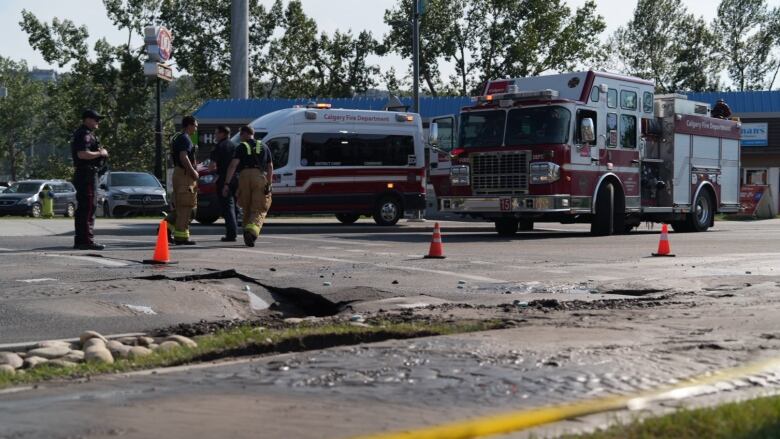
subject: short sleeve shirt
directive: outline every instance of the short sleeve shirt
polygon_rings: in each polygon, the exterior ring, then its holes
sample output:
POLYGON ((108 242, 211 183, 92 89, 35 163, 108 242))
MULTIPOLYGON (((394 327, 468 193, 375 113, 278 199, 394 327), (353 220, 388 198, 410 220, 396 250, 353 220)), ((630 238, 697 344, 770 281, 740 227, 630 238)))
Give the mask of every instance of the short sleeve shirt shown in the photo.
POLYGON ((218 176, 221 181, 225 180, 229 165, 235 154, 236 146, 229 140, 227 139, 217 144, 210 154, 210 159, 216 164, 218 176))
POLYGON ((236 147, 234 159, 235 158, 239 160, 238 171, 248 168, 257 168, 262 170, 266 169, 268 165, 272 163, 271 153, 269 148, 261 142, 261 154, 256 153, 257 140, 249 140, 248 142, 243 142, 236 147), (248 151, 245 143, 248 143, 251 151, 248 151))
POLYGON ((175 165, 180 167, 182 166, 179 161, 179 157, 181 152, 185 152, 190 160, 194 164, 194 146, 189 136, 185 133, 177 133, 174 137, 172 141, 172 147, 173 161, 175 165))
POLYGON ((99 150, 100 148, 99 142, 93 131, 83 125, 74 132, 71 144, 71 150, 73 162, 75 167, 86 166, 92 166, 98 159, 83 160, 78 157, 78 152, 83 151, 90 151, 94 152, 99 150))

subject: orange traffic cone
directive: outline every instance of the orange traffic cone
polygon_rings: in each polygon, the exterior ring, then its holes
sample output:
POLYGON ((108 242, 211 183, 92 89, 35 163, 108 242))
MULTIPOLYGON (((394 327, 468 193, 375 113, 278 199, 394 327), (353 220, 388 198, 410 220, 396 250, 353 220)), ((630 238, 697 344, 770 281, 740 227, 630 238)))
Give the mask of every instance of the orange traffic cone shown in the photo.
POLYGON ((170 261, 170 257, 168 241, 167 222, 164 218, 159 227, 158 232, 157 241, 153 257, 151 260, 144 260, 143 263, 146 264, 163 265, 176 263, 170 261))
POLYGON ((429 251, 429 254, 425 256, 425 258, 440 259, 447 258, 444 254, 439 223, 435 223, 433 235, 429 251))
POLYGON ((663 224, 657 253, 653 253, 652 256, 657 257, 673 257, 676 255, 671 254, 671 250, 670 245, 668 234, 668 224, 663 224))

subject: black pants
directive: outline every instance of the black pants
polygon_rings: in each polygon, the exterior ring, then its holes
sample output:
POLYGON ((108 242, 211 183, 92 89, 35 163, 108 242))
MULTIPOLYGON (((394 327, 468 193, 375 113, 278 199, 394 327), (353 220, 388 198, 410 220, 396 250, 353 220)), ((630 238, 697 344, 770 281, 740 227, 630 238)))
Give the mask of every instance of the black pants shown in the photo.
POLYGON ((94 243, 94 236, 93 232, 94 226, 96 207, 96 202, 97 172, 89 169, 77 168, 75 174, 73 183, 76 189, 77 208, 75 214, 75 245, 88 245, 94 243))
POLYGON ((235 185, 230 185, 229 193, 227 197, 223 197, 223 191, 224 183, 218 181, 217 185, 217 196, 219 200, 221 208, 221 212, 225 222, 225 226, 226 230, 225 235, 228 238, 235 238, 237 235, 237 225, 235 209, 235 185))

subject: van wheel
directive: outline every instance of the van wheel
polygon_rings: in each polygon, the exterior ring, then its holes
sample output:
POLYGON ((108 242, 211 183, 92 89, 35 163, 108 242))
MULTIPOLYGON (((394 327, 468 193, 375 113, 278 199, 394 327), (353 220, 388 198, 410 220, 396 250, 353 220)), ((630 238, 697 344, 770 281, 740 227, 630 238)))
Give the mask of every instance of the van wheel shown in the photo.
POLYGON ((373 217, 376 223, 381 226, 391 226, 396 224, 400 219, 403 213, 400 203, 397 198, 391 197, 385 197, 380 200, 373 215, 373 217))
POLYGON ((341 223, 346 224, 352 224, 356 222, 359 218, 360 216, 359 214, 351 213, 339 213, 335 215, 337 216, 336 217, 341 223))
POLYGON ((511 218, 500 218, 495 220, 495 229, 499 236, 506 237, 510 237, 515 235, 518 231, 519 223, 517 219, 511 218))
POLYGON ((72 203, 68 203, 66 210, 64 214, 65 217, 70 218, 74 217, 75 213, 75 205, 72 203))

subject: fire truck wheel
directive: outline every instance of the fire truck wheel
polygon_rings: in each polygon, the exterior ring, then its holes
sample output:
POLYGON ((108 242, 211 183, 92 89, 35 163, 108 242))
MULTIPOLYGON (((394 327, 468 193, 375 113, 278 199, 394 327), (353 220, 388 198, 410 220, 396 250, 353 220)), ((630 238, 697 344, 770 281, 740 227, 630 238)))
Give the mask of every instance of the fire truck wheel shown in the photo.
POLYGON ((360 216, 359 214, 349 213, 339 213, 335 215, 338 220, 338 221, 344 224, 352 224, 356 222, 359 218, 360 216))
POLYGON ((500 218, 495 221, 495 228, 498 235, 506 237, 513 236, 517 233, 519 224, 518 220, 511 218, 500 218))
POLYGON ((694 203, 692 212, 688 214, 688 228, 694 232, 704 232, 708 230, 713 219, 714 203, 708 189, 702 189, 694 203))
POLYGON ((596 203, 596 211, 591 223, 591 234, 598 236, 607 236, 613 234, 615 230, 614 218, 615 216, 615 189, 612 183, 606 183, 599 188, 596 203))
POLYGON ((385 197, 380 200, 373 215, 373 217, 376 223, 381 226, 391 226, 396 224, 400 219, 403 214, 403 210, 398 199, 394 197, 385 197))
POLYGON ((520 219, 518 223, 520 232, 521 231, 532 231, 534 228, 534 221, 530 219, 520 219))

